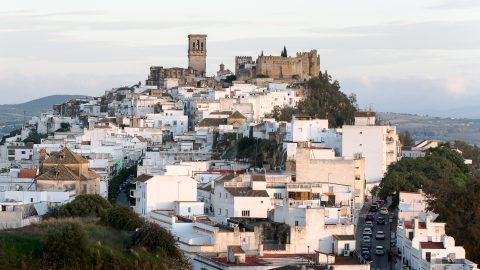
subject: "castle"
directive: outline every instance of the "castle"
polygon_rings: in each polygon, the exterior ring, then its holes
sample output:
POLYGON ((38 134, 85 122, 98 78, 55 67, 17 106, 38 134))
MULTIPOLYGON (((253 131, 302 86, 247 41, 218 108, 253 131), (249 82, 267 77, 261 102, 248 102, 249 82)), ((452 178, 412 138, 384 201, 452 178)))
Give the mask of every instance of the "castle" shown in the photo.
POLYGON ((188 68, 182 68, 178 67, 166 68, 162 66, 154 66, 150 67, 150 73, 146 82, 146 86, 156 86, 161 88, 164 87, 165 81, 167 79, 178 79, 178 85, 194 85, 196 77, 205 77, 206 73, 206 58, 207 54, 206 45, 206 41, 207 35, 201 34, 192 34, 188 36, 188 68))
MULTIPOLYGON (((319 74, 320 70, 320 56, 314 49, 309 52, 299 52, 293 57, 286 56, 286 50, 281 56, 264 56, 263 53, 255 60, 250 56, 235 56, 235 74, 237 80, 244 81, 260 77, 266 77, 275 80, 305 81, 319 74)), ((201 34, 190 34, 188 37, 188 68, 182 68, 178 67, 166 68, 162 66, 154 66, 150 67, 150 73, 146 82, 146 86, 154 86, 158 88, 168 88, 169 82, 167 79, 173 79, 178 86, 195 86, 214 85, 213 77, 206 78, 207 35, 201 34)), ((220 70, 217 75, 227 74, 222 63, 220 70)))
POLYGON ((255 62, 251 56, 235 56, 235 74, 238 80, 246 80, 258 77, 267 77, 280 80, 284 79, 291 80, 304 81, 318 75, 320 71, 320 57, 315 49, 308 52, 298 52, 295 57, 275 56, 266 56, 260 55, 255 62))

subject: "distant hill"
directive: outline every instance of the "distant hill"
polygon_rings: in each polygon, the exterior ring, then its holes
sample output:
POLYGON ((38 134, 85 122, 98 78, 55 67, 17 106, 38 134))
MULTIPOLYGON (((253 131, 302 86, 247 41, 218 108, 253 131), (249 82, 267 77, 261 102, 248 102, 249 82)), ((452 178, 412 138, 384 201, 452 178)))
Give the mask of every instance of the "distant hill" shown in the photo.
POLYGON ((84 95, 53 95, 45 97, 18 104, 8 104, 0 105, 0 135, 8 132, 22 126, 24 118, 24 113, 27 120, 31 118, 32 116, 36 116, 43 112, 50 110, 54 104, 62 103, 71 99, 88 97, 84 95))
POLYGON ((456 140, 461 140, 471 144, 475 144, 480 145, 480 119, 454 118, 446 118, 430 116, 410 114, 390 113, 377 113, 379 120, 384 123, 395 125, 399 131, 409 131, 416 140, 427 139, 436 139, 449 141, 456 140))

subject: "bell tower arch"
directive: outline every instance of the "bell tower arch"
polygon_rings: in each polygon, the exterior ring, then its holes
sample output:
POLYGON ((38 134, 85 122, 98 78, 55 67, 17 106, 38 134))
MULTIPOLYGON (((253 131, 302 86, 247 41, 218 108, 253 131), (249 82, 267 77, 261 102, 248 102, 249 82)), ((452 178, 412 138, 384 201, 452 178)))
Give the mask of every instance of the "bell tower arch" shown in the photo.
POLYGON ((207 53, 206 46, 206 41, 207 35, 201 34, 192 34, 188 36, 188 45, 189 43, 188 51, 188 59, 189 63, 187 67, 195 69, 196 76, 206 76, 206 57, 207 53))

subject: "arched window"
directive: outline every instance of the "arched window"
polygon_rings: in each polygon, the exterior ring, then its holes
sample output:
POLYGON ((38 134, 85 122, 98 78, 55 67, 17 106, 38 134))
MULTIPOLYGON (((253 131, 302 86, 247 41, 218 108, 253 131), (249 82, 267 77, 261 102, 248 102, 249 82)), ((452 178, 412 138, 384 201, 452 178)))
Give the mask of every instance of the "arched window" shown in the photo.
POLYGON ((192 45, 192 50, 195 50, 195 42, 193 42, 192 45))
POLYGON ((204 48, 204 44, 205 43, 201 42, 201 49, 203 52, 204 48))
POLYGON ((200 48, 200 43, 198 39, 196 42, 196 49, 199 50, 200 48))

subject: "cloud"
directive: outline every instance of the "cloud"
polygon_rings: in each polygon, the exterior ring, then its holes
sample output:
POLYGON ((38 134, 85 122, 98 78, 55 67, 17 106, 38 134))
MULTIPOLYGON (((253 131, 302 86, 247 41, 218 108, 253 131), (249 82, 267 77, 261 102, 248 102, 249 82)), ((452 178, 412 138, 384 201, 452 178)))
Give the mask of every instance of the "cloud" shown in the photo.
POLYGON ((449 78, 446 83, 446 87, 449 92, 455 94, 462 94, 467 93, 467 84, 464 78, 460 78, 456 77, 458 78, 449 78))
POLYGON ((467 9, 476 8, 480 7, 480 2, 477 0, 453 0, 455 1, 448 0, 445 0, 441 1, 437 1, 437 3, 430 5, 426 6, 427 9, 448 10, 463 9, 467 9))

